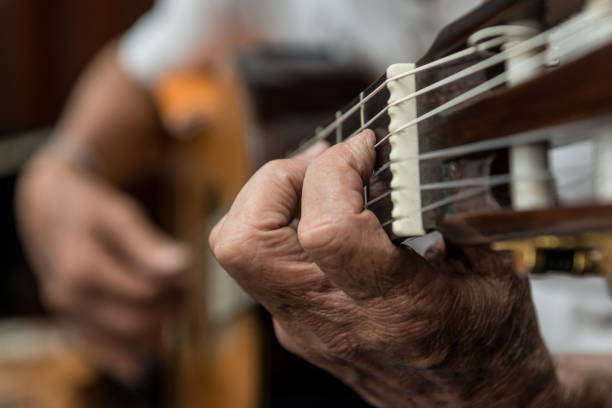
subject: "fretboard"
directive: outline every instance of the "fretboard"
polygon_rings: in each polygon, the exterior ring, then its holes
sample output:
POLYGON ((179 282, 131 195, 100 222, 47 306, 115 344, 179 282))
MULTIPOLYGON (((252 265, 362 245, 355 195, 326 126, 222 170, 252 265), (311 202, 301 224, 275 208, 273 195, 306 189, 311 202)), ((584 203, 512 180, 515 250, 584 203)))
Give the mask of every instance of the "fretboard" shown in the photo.
MULTIPOLYGON (((374 131, 379 141, 388 134, 390 120, 386 112, 390 95, 389 91, 385 85, 388 79, 386 73, 373 83, 361 93, 343 109, 337 111, 335 117, 329 120, 327 124, 316 129, 314 137, 304 142, 291 156, 300 153, 319 141, 325 141, 331 145, 342 142, 356 135, 367 128, 374 131)), ((372 178, 364 189, 364 203, 366 207, 375 213, 389 235, 394 238, 391 228, 391 213, 393 207, 390 194, 391 173, 387 166, 389 160, 390 144, 383 144, 377 150, 376 163, 372 178)))

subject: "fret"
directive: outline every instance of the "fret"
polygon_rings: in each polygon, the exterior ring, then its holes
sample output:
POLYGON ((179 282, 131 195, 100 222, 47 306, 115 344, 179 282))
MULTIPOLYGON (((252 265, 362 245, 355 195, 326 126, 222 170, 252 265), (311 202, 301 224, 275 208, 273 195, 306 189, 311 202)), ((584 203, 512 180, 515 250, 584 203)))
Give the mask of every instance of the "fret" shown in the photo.
POLYGON ((322 133, 324 128, 322 127, 324 126, 318 126, 315 131, 315 138, 318 139, 322 133))
POLYGON ((361 92, 359 96, 360 110, 360 126, 363 127, 365 123, 365 103, 363 103, 365 92, 361 92))
MULTIPOLYGON (((377 172, 383 164, 387 161, 389 156, 387 151, 383 149, 379 149, 373 174, 364 189, 364 203, 366 203, 367 209, 373 212, 381 220, 389 220, 391 216, 392 204, 388 192, 391 176, 389 171, 377 172)), ((377 139, 382 134, 387 134, 387 124, 382 120, 378 120, 371 124, 367 123, 385 107, 388 97, 388 92, 385 86, 374 95, 371 94, 383 85, 387 79, 386 75, 381 77, 360 95, 359 98, 362 103, 360 110, 359 121, 359 127, 362 128, 366 127, 372 130, 377 134, 377 139)), ((385 225, 385 230, 391 237, 391 224, 385 225)), ((386 118, 386 114, 381 116, 386 118)))
MULTIPOLYGON (((383 110, 386 108, 390 96, 387 88, 384 88, 371 98, 364 104, 364 123, 368 123, 374 118, 383 110)), ((368 127, 374 130, 378 128, 387 130, 389 123, 389 119, 388 114, 383 114, 371 124, 368 127)), ((382 79, 386 80, 386 76, 382 79)))
MULTIPOLYGON (((355 134, 365 126, 369 120, 385 108, 389 96, 388 91, 383 85, 387 79, 386 75, 383 75, 365 90, 360 93, 346 108, 336 112, 334 120, 332 120, 324 126, 317 126, 314 139, 304 142, 297 152, 301 152, 311 145, 317 140, 325 140, 331 145, 339 143, 344 141, 355 134)), ((389 122, 388 115, 384 114, 367 128, 373 129, 386 130, 389 122)))
MULTIPOLYGON (((352 131, 353 133, 359 129, 365 122, 366 119, 364 115, 362 121, 362 113, 367 110, 364 105, 372 98, 376 97, 381 91, 385 92, 384 84, 387 78, 383 75, 362 93, 359 98, 357 98, 348 105, 346 109, 342 110, 342 114, 323 128, 319 135, 318 135, 321 140, 327 140, 328 136, 332 135, 337 131, 338 123, 345 123, 351 120, 351 118, 355 118, 357 125, 352 131)), ((343 139, 345 139, 353 134, 342 129, 343 139)))
POLYGON ((339 123, 336 126, 336 144, 341 143, 343 140, 343 121, 338 119, 340 119, 343 114, 343 112, 341 111, 337 111, 336 114, 336 120, 339 120, 339 123))

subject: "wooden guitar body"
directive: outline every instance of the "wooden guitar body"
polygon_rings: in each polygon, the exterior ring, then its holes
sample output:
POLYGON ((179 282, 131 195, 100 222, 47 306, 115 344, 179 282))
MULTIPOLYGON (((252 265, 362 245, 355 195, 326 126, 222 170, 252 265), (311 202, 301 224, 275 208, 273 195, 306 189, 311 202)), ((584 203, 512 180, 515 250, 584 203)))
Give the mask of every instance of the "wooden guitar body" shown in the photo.
POLYGON ((242 85, 236 72, 228 65, 209 72, 197 69, 172 72, 159 81, 155 90, 155 96, 166 128, 177 140, 172 144, 168 165, 167 218, 162 222, 174 235, 190 245, 194 258, 190 275, 191 281, 183 311, 169 327, 172 337, 168 352, 168 365, 165 370, 169 395, 168 407, 207 407, 250 408, 258 406, 260 387, 260 342, 256 318, 252 311, 245 310, 229 322, 218 323, 212 320, 207 310, 207 300, 210 296, 210 274, 207 238, 210 226, 217 220, 213 218, 214 212, 229 205, 246 180, 250 170, 246 141, 247 117, 242 85))
POLYGON ((227 209, 255 167, 266 161, 283 156, 305 137, 322 117, 329 115, 338 104, 345 103, 351 95, 367 83, 368 78, 361 69, 330 61, 326 55, 295 49, 261 49, 241 54, 239 67, 221 62, 207 70, 200 67, 170 72, 156 84, 155 96, 165 127, 174 138, 167 166, 166 192, 163 196, 161 224, 183 241, 190 243, 196 258, 191 275, 193 282, 183 313, 171 329, 180 334, 169 350, 169 371, 174 377, 168 387, 175 394, 170 402, 171 407, 211 406, 229 408, 246 408, 259 406, 265 365, 261 363, 263 349, 260 336, 258 322, 252 311, 246 310, 232 321, 221 324, 211 319, 211 312, 206 310, 206 304, 210 305, 213 276, 207 242, 208 230, 217 220, 216 214, 227 209), (279 83, 269 82, 271 71, 284 78, 279 83), (259 133, 259 138, 248 137, 259 133), (278 70, 286 65, 293 67, 278 70))

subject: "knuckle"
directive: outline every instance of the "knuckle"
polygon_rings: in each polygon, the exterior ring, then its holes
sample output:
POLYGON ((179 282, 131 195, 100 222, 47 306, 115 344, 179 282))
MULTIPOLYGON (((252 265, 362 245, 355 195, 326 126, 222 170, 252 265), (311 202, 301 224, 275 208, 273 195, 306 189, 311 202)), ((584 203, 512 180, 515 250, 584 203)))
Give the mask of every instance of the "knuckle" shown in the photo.
POLYGON ((217 233, 215 239, 211 241, 211 249, 219 264, 229 271, 239 270, 247 267, 253 263, 257 249, 256 236, 258 231, 244 223, 232 223, 221 232, 217 233))
POLYGON ((347 243, 349 238, 348 232, 352 230, 345 219, 335 219, 335 220, 312 223, 305 220, 299 223, 298 232, 298 239, 303 248, 308 252, 315 252, 317 253, 322 251, 333 254, 343 250, 347 243))
POLYGON ((224 221, 220 221, 217 225, 215 225, 208 237, 208 243, 209 247, 214 254, 214 249, 216 248, 218 240, 217 238, 219 237, 222 227, 222 222, 224 221))
POLYGON ((41 293, 42 300, 45 305, 55 312, 69 312, 72 308, 74 297, 72 289, 71 291, 69 285, 53 284, 43 286, 41 293))
POLYGON ((343 142, 335 145, 330 148, 331 154, 328 156, 331 163, 337 164, 338 162, 352 164, 354 161, 355 152, 354 148, 352 144, 347 142, 343 142))
POLYGON ((344 142, 343 143, 339 143, 331 147, 330 150, 336 156, 344 158, 351 155, 353 151, 351 147, 350 143, 344 142))
POLYGON ((273 160, 264 165, 262 169, 262 174, 273 177, 278 180, 282 182, 290 181, 295 173, 295 160, 291 159, 280 159, 276 160, 273 160))
POLYGON ((133 310, 125 310, 120 316, 116 316, 111 323, 114 327, 115 331, 124 336, 129 337, 139 336, 148 333, 152 328, 156 326, 161 317, 133 310))
POLYGON ((243 269, 251 263, 252 259, 251 252, 247 243, 250 241, 251 234, 249 231, 236 234, 232 234, 232 237, 221 237, 215 244, 213 248, 213 253, 219 264, 229 271, 234 271, 243 269))

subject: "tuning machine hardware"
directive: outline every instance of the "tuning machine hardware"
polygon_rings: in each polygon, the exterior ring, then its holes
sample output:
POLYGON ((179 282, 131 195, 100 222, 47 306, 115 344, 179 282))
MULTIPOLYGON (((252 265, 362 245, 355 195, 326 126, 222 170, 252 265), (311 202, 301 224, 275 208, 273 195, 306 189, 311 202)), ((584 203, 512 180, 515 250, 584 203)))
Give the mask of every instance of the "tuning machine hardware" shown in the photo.
POLYGON ((540 236, 532 238, 497 242, 492 245, 494 250, 512 252, 515 270, 521 277, 530 274, 540 274, 548 272, 560 272, 578 276, 595 275, 606 277, 612 280, 612 233, 605 234, 601 233, 592 233, 576 236, 540 236))

